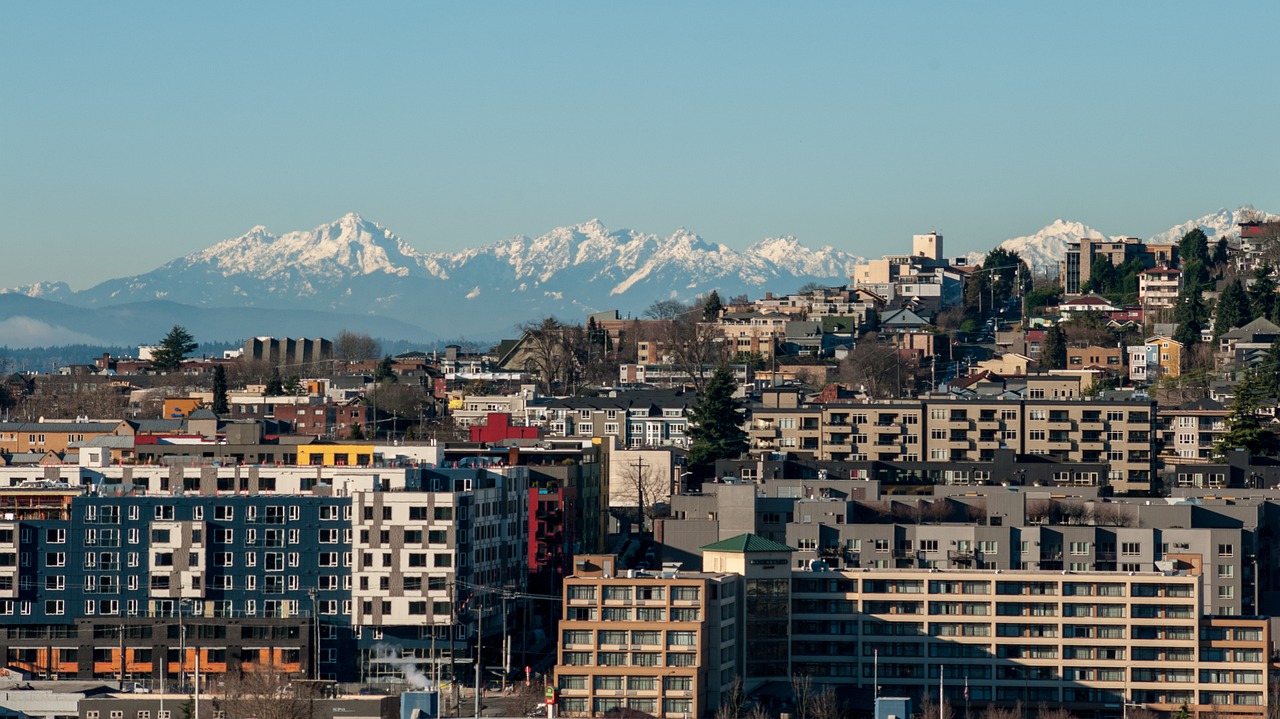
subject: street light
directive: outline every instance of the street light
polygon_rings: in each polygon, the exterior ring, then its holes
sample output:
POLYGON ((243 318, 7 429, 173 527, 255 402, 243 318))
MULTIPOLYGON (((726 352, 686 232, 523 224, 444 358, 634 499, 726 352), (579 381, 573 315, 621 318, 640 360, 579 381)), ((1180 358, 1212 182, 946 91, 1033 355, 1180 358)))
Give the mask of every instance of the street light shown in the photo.
POLYGON ((178 615, 180 631, 180 691, 185 691, 186 683, 185 669, 186 653, 186 629, 184 621, 184 608, 191 600, 187 598, 180 598, 178 604, 178 615))

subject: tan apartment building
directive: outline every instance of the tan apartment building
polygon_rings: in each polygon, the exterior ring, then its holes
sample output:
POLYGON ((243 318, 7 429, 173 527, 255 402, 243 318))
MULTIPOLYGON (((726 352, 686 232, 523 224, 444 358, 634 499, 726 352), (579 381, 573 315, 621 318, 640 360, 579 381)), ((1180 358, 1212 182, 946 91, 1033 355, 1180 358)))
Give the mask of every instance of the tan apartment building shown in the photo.
POLYGON ((942 683, 948 699, 959 706, 962 702, 1035 705, 1042 702, 1079 711, 1099 710, 1128 701, 1159 711, 1175 712, 1185 703, 1195 715, 1260 716, 1268 702, 1269 625, 1266 619, 1204 618, 1200 611, 1201 578, 1188 573, 1142 572, 1116 573, 1008 571, 874 570, 792 573, 792 671, 825 682, 854 682, 869 687, 877 670, 881 696, 917 695, 942 683))
POLYGON ((34 422, 0 422, 0 453, 42 453, 51 451, 61 454, 73 445, 100 437, 112 435, 133 435, 133 429, 123 420, 46 420, 34 422))
POLYGON ((1083 347, 1067 347, 1067 369, 1102 368, 1113 373, 1121 373, 1124 369, 1126 352, 1121 346, 1109 347, 1090 345, 1083 347))
POLYGON ((1149 490, 1154 474, 1156 429, 1154 401, 1104 401, 1078 397, 1078 379, 1048 378, 1029 383, 1025 399, 984 398, 966 399, 942 398, 755 410, 747 429, 752 453, 800 452, 822 461, 991 461, 997 448, 1009 448, 1020 454, 1048 455, 1064 462, 1110 463, 1108 482, 1117 492, 1149 490))
POLYGON ((564 581, 555 683, 559 690, 557 713, 563 716, 601 716, 626 710, 672 719, 708 716, 718 708, 722 690, 737 677, 737 589, 740 577, 734 574, 668 571, 652 573, 623 570, 611 555, 575 556, 575 573, 564 581))
POLYGON ((987 569, 791 569, 792 548, 746 533, 702 548, 704 572, 636 573, 618 569, 612 557, 578 557, 578 574, 566 580, 558 665, 555 670, 561 716, 601 716, 627 707, 669 719, 712 716, 718 704, 719 691, 741 675, 744 691, 764 699, 787 690, 791 676, 809 676, 815 684, 853 693, 852 701, 869 701, 877 687, 879 696, 920 696, 939 687, 954 705, 1059 705, 1079 713, 1114 713, 1125 702, 1172 714, 1185 704, 1194 716, 1262 717, 1268 702, 1269 623, 1265 618, 1207 617, 1202 610, 1203 579, 1197 571, 1057 572, 987 569))
POLYGON ((1139 285, 1139 298, 1141 305, 1145 308, 1172 308, 1182 287, 1181 270, 1165 267, 1158 267, 1145 270, 1138 275, 1139 285))

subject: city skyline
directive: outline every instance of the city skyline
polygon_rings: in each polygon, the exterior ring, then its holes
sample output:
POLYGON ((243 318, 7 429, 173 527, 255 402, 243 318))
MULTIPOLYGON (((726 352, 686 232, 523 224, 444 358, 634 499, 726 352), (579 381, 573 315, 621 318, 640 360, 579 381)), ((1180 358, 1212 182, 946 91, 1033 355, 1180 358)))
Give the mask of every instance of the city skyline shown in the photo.
POLYGON ((155 266, 262 224, 278 232, 312 228, 351 210, 378 221, 423 251, 459 250, 598 218, 609 226, 666 235, 681 226, 738 250, 765 237, 795 235, 802 243, 876 257, 886 242, 936 228, 956 253, 985 249, 1064 217, 1115 233, 1148 236, 1221 207, 1275 208, 1279 183, 1268 170, 1277 160, 1267 121, 1277 101, 1251 89, 1266 86, 1266 67, 1235 48, 1234 21, 1265 24, 1274 6, 1243 4, 1061 8, 837 5, 790 7, 716 4, 635 8, 567 4, 473 8, 398 4, 373 8, 308 5, 188 7, 6 6, 0 13, 14 37, 0 52, 0 73, 17 108, 0 120, 0 197, 11 240, 59 249, 59 262, 0 268, 0 287, 61 279, 78 289, 155 266))

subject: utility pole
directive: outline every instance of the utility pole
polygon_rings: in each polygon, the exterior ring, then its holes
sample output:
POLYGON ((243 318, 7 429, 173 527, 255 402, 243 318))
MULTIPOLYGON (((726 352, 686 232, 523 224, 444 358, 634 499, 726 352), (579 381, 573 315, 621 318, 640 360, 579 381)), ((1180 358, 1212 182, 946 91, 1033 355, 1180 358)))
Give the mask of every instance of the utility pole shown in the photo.
POLYGON ((473 701, 474 699, 474 717, 479 718, 481 709, 481 688, 482 672, 481 663, 483 628, 483 595, 477 595, 476 609, 477 615, 477 630, 475 654, 475 683, 473 701))
POLYGON ((644 473, 645 463, 642 455, 632 466, 636 468, 636 487, 639 516, 640 530, 643 535, 645 525, 645 516, 644 495, 645 475, 644 473))
POLYGON ((312 642, 313 644, 312 679, 319 680, 319 667, 321 651, 320 648, 320 625, 318 613, 317 591, 313 586, 307 590, 312 606, 312 619, 313 631, 312 642))

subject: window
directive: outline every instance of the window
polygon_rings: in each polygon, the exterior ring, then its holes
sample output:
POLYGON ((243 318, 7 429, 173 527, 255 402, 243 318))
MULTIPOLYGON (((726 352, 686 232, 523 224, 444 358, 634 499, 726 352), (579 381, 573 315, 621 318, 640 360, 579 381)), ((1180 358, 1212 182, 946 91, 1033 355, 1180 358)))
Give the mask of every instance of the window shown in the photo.
POLYGON ((1234 548, 1232 544, 1219 544, 1217 550, 1218 556, 1226 557, 1230 557, 1234 555, 1234 548))

